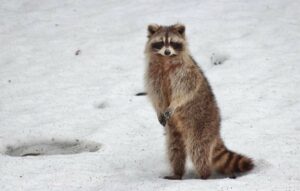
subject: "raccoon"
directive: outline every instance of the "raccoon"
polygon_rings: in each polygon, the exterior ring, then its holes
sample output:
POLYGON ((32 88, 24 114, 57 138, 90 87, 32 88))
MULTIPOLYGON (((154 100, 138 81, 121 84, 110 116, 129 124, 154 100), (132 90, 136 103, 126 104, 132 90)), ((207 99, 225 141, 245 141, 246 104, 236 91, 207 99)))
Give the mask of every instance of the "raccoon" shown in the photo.
POLYGON ((159 121, 166 129, 168 156, 173 172, 173 174, 164 178, 169 179, 181 179, 185 171, 185 163, 187 155, 189 155, 198 174, 201 179, 208 179, 213 170, 231 177, 235 177, 235 173, 250 171, 254 166, 252 159, 227 149, 222 140, 220 133, 220 113, 213 93, 208 81, 200 68, 190 54, 188 48, 187 41, 185 35, 185 26, 181 24, 177 24, 169 26, 161 26, 156 24, 148 25, 148 40, 146 44, 145 53, 147 61, 147 67, 145 75, 145 89, 156 112, 159 121))

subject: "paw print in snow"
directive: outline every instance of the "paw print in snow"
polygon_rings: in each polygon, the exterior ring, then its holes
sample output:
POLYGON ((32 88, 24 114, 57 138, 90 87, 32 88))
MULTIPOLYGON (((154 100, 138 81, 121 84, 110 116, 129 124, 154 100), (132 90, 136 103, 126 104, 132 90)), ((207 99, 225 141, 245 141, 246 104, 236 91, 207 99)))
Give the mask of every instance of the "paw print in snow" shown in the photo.
POLYGON ((223 64, 226 60, 228 60, 229 57, 226 55, 219 54, 213 53, 212 52, 211 58, 210 56, 211 62, 213 65, 219 65, 223 64))

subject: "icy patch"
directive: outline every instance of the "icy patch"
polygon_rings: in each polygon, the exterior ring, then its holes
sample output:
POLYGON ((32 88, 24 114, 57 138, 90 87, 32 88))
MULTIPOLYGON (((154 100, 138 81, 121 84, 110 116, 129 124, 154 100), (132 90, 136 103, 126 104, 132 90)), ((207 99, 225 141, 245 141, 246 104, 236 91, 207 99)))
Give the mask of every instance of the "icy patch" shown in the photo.
POLYGON ((29 156, 50 155, 59 155, 72 154, 76 154, 84 152, 95 152, 99 150, 101 146, 99 143, 83 141, 76 140, 72 141, 56 141, 55 139, 51 139, 53 140, 49 141, 30 143, 20 145, 12 146, 7 146, 5 153, 6 155, 13 156, 18 156, 22 157, 29 156))

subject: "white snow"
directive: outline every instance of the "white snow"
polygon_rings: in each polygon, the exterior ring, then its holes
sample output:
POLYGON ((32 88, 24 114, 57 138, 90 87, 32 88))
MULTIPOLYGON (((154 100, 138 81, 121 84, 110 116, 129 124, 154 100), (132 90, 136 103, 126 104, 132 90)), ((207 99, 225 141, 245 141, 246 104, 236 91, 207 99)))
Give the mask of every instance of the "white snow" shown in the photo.
POLYGON ((98 1, 68 0, 64 1, 13 0, 1 2, 0 11, 0 191, 28 190, 32 191, 51 190, 67 191, 80 190, 88 191, 93 190, 175 191, 180 190, 221 190, 251 191, 258 190, 295 191, 300 189, 300 43, 300 2, 296 0, 208 1, 133 1, 98 1), (222 134, 227 146, 231 149, 245 154, 253 158, 257 166, 252 172, 233 180, 215 175, 208 180, 198 180, 190 163, 183 181, 171 181, 160 178, 170 173, 165 151, 165 140, 163 128, 158 123, 155 113, 146 97, 137 97, 133 94, 143 91, 143 77, 145 66, 143 50, 146 40, 146 28, 149 23, 172 24, 179 21, 185 24, 191 52, 205 72, 213 88, 222 112, 222 134), (67 155, 49 155, 18 157, 6 155, 9 149, 41 143, 47 151, 52 149, 46 143, 55 140, 68 141, 79 139, 83 145, 93 143, 102 145, 98 151, 67 155), (210 60, 221 61, 221 65, 213 65, 210 60))

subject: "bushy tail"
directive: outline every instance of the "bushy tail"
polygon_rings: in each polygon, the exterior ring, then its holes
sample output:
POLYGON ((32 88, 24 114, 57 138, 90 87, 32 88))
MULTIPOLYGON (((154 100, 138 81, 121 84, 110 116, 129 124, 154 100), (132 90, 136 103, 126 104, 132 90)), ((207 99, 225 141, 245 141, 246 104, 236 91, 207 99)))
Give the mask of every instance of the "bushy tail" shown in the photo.
POLYGON ((240 154, 236 153, 232 151, 228 150, 222 142, 223 141, 218 141, 212 151, 212 156, 211 160, 213 168, 217 171, 221 173, 229 175, 233 175, 234 173, 245 172, 250 171, 254 166, 253 161, 249 158, 240 154))

